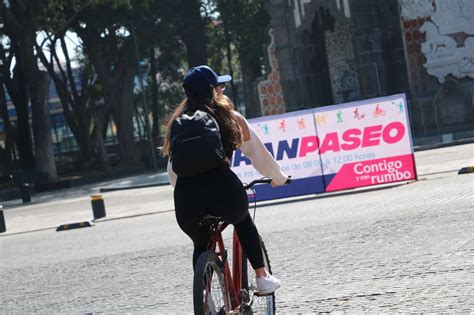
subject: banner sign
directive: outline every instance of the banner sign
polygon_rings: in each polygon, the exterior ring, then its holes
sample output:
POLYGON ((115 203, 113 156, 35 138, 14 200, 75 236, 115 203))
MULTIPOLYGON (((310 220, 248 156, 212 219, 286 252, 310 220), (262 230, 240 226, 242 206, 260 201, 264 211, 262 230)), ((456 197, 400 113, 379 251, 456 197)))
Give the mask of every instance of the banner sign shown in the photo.
MULTIPOLYGON (((275 188, 268 185, 257 186, 257 200, 264 200, 347 189, 416 179, 416 175, 411 134, 405 94, 330 106, 249 120, 252 127, 281 166, 283 172, 292 176, 293 181, 291 185, 275 188)), ((232 160, 232 169, 244 183, 263 177, 253 167, 250 160, 237 149, 232 160)))

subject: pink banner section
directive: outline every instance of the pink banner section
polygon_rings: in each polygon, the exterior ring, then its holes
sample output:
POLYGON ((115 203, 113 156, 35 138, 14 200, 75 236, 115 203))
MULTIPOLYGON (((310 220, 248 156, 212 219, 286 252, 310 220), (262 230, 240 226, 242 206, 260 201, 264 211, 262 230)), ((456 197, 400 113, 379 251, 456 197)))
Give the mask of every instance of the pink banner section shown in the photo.
POLYGON ((413 153, 399 156, 383 158, 346 164, 340 169, 328 185, 325 191, 333 191, 351 188, 396 182, 407 180, 411 180, 416 178, 413 153))

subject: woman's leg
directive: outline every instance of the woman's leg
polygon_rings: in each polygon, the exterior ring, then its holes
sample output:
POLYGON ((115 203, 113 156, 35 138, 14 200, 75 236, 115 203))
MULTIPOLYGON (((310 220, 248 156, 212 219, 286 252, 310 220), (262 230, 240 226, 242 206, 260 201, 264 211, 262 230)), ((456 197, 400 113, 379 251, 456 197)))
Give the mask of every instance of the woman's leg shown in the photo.
POLYGON ((199 222, 202 218, 205 212, 202 206, 199 206, 199 194, 195 194, 196 189, 194 189, 194 185, 189 185, 189 183, 178 180, 174 193, 175 209, 175 213, 177 222, 182 231, 186 233, 190 237, 193 242, 194 246, 192 264, 193 262, 193 271, 201 253, 207 250, 209 239, 209 232, 207 228, 199 226, 199 222))
POLYGON ((249 213, 247 211, 247 216, 240 222, 234 225, 241 244, 243 249, 247 256, 253 268, 253 269, 261 271, 264 266, 264 262, 263 255, 261 248, 260 239, 258 231, 249 213))
POLYGON ((261 249, 259 233, 248 211, 248 199, 247 194, 239 178, 227 167, 220 170, 216 177, 219 176, 219 180, 215 180, 220 183, 216 188, 216 193, 213 199, 215 203, 212 208, 214 215, 222 216, 226 222, 233 224, 235 228, 244 252, 247 256, 253 268, 257 270, 261 273, 264 265, 263 254, 261 249))
POLYGON ((194 242, 193 259, 193 270, 195 269, 197 261, 199 257, 203 252, 207 251, 208 247, 208 242, 207 239, 205 243, 198 243, 194 242))
POLYGON ((198 225, 198 223, 194 224, 189 222, 183 222, 178 219, 178 223, 181 229, 190 237, 193 242, 194 247, 193 254, 193 270, 201 253, 206 251, 209 243, 209 231, 201 229, 198 225))

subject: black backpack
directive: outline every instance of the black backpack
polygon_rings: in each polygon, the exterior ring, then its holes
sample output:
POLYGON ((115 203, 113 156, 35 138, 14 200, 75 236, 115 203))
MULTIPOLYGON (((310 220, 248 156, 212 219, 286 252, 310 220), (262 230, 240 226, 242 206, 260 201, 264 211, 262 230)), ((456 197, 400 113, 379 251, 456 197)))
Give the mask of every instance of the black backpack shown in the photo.
POLYGON ((221 166, 225 161, 225 155, 219 129, 217 122, 211 115, 204 111, 197 110, 187 112, 182 114, 173 121, 170 133, 170 141, 172 168, 177 175, 183 177, 191 177, 203 173, 221 166))

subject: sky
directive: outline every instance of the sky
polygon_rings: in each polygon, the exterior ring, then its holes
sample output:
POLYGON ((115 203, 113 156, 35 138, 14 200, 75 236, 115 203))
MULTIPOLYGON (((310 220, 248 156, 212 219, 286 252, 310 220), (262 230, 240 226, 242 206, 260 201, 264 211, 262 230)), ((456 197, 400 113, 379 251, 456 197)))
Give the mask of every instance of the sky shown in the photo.
MULTIPOLYGON (((80 46, 81 44, 80 40, 75 33, 71 32, 66 32, 66 44, 68 51, 68 53, 72 61, 76 56, 76 47, 80 46)), ((39 32, 37 35, 37 43, 40 44, 43 42, 46 36, 44 32, 39 32)), ((58 43, 57 50, 59 59, 63 62, 65 61, 65 57, 59 44, 58 43)), ((8 46, 8 41, 9 43, 8 37, 4 36, 1 39, 1 43, 4 47, 8 46)), ((51 55, 48 48, 45 47, 43 50, 47 58, 49 59, 51 55)), ((13 58, 11 66, 9 71, 12 71, 15 65, 15 58, 13 58)), ((78 64, 73 61, 72 66, 77 68, 78 64)), ((39 61, 40 68, 43 68, 40 62, 39 61)))
MULTIPOLYGON (((70 56, 71 60, 73 60, 76 56, 76 47, 80 46, 81 44, 80 40, 75 33, 67 31, 66 36, 66 44, 69 56, 70 56)), ((56 47, 58 54, 59 59, 63 62, 65 61, 65 57, 63 53, 59 43, 56 46, 56 47)), ((41 44, 44 40, 46 36, 44 32, 39 32, 37 36, 37 42, 41 44)), ((44 51, 48 59, 50 56, 49 49, 44 49, 44 51)), ((72 62, 73 67, 77 66, 77 63, 72 62)))

